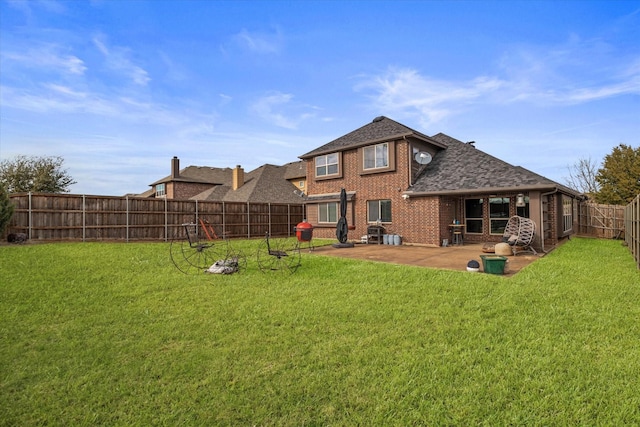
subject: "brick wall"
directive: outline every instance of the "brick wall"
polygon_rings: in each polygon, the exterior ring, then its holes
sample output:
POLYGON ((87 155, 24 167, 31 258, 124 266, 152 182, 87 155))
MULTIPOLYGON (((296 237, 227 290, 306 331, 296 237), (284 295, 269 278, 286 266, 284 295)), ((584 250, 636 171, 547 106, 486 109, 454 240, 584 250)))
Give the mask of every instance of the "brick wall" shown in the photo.
MULTIPOLYGON (((417 243, 435 245, 439 244, 440 232, 440 198, 410 198, 406 200, 402 198, 402 193, 409 185, 409 144, 402 139, 393 144, 395 152, 395 170, 374 174, 362 174, 358 173, 359 151, 355 149, 343 152, 342 157, 343 178, 330 180, 314 180, 315 173, 313 159, 307 162, 308 189, 310 195, 338 193, 344 187, 347 192, 356 192, 354 199, 349 203, 347 215, 348 225, 355 225, 355 230, 349 231, 349 239, 358 240, 367 231, 367 200, 391 199, 392 213, 392 222, 383 224, 389 234, 401 234, 405 243, 417 243)), ((335 225, 322 226, 318 224, 317 205, 307 204, 307 220, 314 225, 314 237, 335 238, 335 225)))
POLYGON ((167 188, 167 197, 171 199, 185 200, 213 187, 211 184, 184 183, 182 182, 174 182, 169 184, 170 192, 167 188))

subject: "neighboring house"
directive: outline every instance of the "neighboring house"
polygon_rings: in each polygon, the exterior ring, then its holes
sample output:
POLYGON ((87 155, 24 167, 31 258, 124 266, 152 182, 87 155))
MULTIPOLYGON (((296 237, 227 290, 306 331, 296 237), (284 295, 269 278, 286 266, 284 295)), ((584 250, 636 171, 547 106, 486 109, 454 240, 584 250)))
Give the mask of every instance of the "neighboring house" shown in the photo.
POLYGON ((382 224, 388 234, 400 234, 404 243, 438 246, 452 238, 451 225, 456 220, 465 226, 465 242, 501 242, 505 226, 510 216, 517 215, 531 218, 537 226, 534 247, 539 250, 545 250, 573 232, 573 212, 580 194, 560 184, 520 167, 511 165, 477 149, 473 142, 465 143, 441 133, 430 137, 385 117, 379 117, 366 125, 301 156, 307 167, 307 185, 306 210, 307 220, 314 225, 314 237, 335 237, 335 228, 339 213, 339 194, 343 187, 347 193, 347 222, 356 229, 349 232, 350 240, 358 240, 367 233, 369 225, 382 224))
POLYGON ((286 169, 284 177, 295 186, 298 190, 298 194, 301 196, 307 193, 306 182, 306 166, 304 162, 300 161, 296 161, 283 165, 286 169))
POLYGON ((281 166, 266 164, 246 173, 240 165, 233 168, 217 168, 202 166, 189 166, 181 170, 178 157, 174 157, 171 161, 171 174, 151 184, 152 190, 144 194, 150 197, 163 197, 169 199, 182 199, 235 202, 302 204, 303 200, 298 186, 304 187, 306 181, 305 170, 301 161, 294 162, 281 166))

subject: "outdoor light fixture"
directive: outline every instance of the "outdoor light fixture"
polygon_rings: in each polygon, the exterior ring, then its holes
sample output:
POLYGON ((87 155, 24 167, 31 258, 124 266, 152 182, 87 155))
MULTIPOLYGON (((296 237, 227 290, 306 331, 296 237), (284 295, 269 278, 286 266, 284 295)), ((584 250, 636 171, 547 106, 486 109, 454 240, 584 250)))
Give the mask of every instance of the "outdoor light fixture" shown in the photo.
POLYGON ((516 196, 516 207, 525 207, 526 205, 525 200, 525 196, 521 193, 516 196))
POLYGON ((405 200, 409 199, 410 196, 408 194, 404 194, 403 193, 402 198, 405 200))

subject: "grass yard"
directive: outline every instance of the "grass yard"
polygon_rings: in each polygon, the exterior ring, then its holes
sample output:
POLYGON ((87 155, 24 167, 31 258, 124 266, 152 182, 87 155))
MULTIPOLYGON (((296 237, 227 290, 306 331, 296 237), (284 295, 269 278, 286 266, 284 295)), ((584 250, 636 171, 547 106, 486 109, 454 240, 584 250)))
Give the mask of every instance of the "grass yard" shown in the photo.
MULTIPOLYGON (((183 275, 170 263, 168 243, 68 243, 0 246, 0 425, 230 425, 298 426, 307 425, 488 425, 639 425, 640 417, 640 275, 628 250, 618 242, 575 238, 511 278, 492 275, 436 270, 319 256, 303 252, 301 268, 293 275, 260 272, 250 258, 247 270, 235 275, 183 275)), ((249 254, 257 242, 235 242, 249 254)))

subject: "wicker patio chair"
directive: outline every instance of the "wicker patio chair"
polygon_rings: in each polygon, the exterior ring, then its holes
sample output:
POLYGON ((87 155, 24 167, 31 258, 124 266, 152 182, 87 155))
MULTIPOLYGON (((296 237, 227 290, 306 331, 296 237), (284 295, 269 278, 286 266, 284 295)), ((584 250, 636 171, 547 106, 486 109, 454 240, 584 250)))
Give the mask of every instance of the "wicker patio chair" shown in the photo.
POLYGON ((529 252, 537 255, 535 249, 531 246, 533 242, 533 238, 535 233, 535 224, 531 219, 518 216, 512 216, 508 221, 503 236, 503 241, 510 245, 514 255, 529 252))

